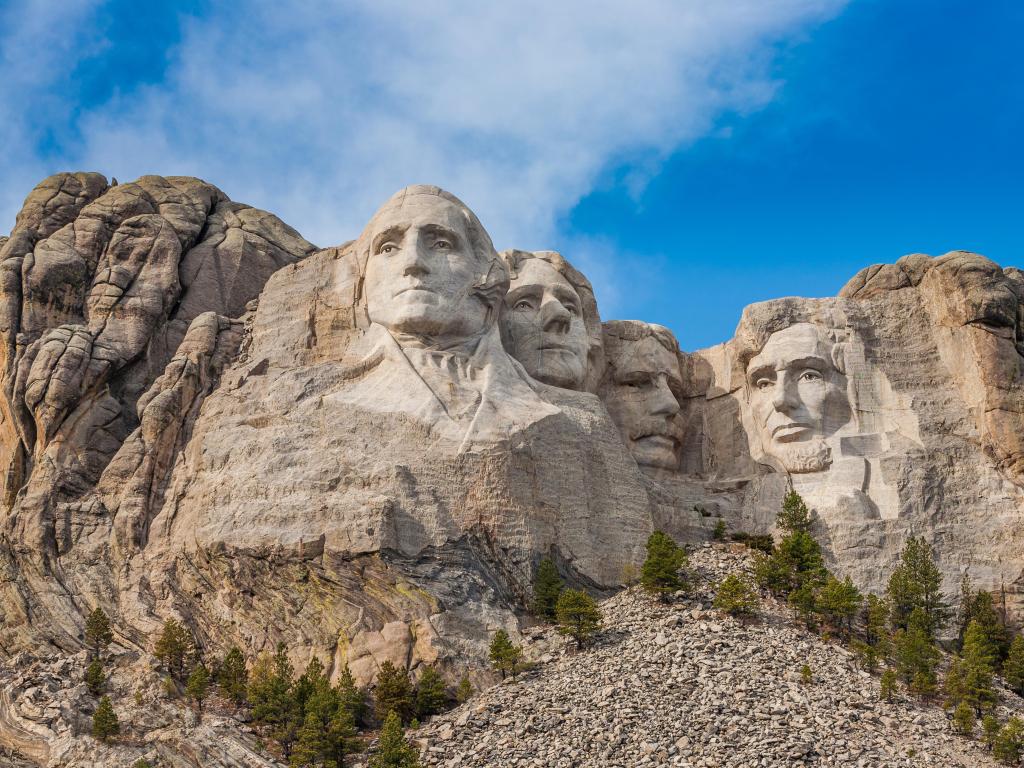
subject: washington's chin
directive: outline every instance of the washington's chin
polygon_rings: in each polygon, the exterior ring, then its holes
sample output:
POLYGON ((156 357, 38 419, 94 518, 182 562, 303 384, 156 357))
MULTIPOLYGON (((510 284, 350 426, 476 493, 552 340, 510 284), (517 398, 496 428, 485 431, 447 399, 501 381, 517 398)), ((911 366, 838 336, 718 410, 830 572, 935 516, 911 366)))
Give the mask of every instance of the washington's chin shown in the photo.
POLYGON ((636 439, 631 441, 631 452, 638 465, 648 467, 671 470, 679 469, 679 443, 674 439, 661 435, 652 435, 636 439))
POLYGON ((413 300, 404 302, 400 305, 390 307, 384 312, 370 312, 370 320, 384 326, 390 330, 399 332, 426 335, 448 335, 460 333, 471 335, 483 326, 484 318, 460 317, 457 309, 447 304, 438 303, 436 295, 425 294, 423 298, 417 297, 413 300))

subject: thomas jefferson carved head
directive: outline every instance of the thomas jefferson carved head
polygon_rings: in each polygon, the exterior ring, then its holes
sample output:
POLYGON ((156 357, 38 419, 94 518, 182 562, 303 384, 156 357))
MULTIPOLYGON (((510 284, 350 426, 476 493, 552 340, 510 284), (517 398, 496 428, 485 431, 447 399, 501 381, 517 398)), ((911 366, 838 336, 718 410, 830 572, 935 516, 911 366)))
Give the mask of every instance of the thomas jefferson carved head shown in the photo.
POLYGON ((502 307, 502 337, 506 348, 525 368, 533 378, 553 386, 577 390, 587 388, 588 375, 593 368, 601 346, 601 326, 596 304, 590 283, 559 254, 551 251, 529 252, 510 250, 501 253, 511 276, 511 282, 502 307))
POLYGON ((600 395, 637 463, 644 467, 677 471, 680 463, 682 428, 679 418, 680 408, 678 397, 682 387, 678 360, 679 346, 672 333, 662 326, 636 321, 613 321, 604 324, 605 369, 600 395))
POLYGON ((842 358, 842 345, 833 343, 817 325, 803 321, 771 334, 764 346, 746 363, 746 396, 751 418, 765 454, 778 460, 789 473, 821 472, 831 464, 830 451, 825 440, 851 419, 842 358))
POLYGON ((360 237, 357 247, 363 266, 363 287, 369 320, 397 333, 415 335, 440 344, 453 343, 479 335, 496 317, 497 303, 507 287, 507 274, 486 232, 474 214, 456 197, 436 187, 417 185, 400 190, 377 211, 360 237))

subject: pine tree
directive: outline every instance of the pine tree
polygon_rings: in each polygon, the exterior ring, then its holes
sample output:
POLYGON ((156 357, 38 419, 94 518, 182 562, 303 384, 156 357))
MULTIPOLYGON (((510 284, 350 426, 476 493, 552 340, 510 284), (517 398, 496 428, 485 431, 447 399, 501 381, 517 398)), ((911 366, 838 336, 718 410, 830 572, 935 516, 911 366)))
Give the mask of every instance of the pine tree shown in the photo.
POLYGON ((367 715, 366 691, 356 686, 353 676, 347 664, 345 664, 340 671, 337 686, 339 706, 344 708, 351 714, 353 721, 356 725, 365 724, 367 715))
POLYGON ((811 514, 802 498, 796 491, 791 489, 784 498, 782 508, 776 519, 777 526, 788 534, 799 532, 809 533, 813 522, 811 514))
POLYGON ((278 742, 287 758, 290 754, 303 720, 303 712, 296 704, 293 694, 293 668, 287 656, 286 647, 282 642, 273 656, 263 654, 254 665, 249 677, 249 699, 252 705, 252 715, 255 720, 266 727, 270 736, 278 742))
POLYGON ((757 610, 760 601, 756 591, 753 586, 746 577, 733 573, 729 573, 719 586, 713 603, 714 607, 734 617, 746 617, 753 614, 757 610))
POLYGON ((489 651, 489 656, 493 668, 501 673, 502 679, 508 674, 515 675, 518 671, 522 650, 520 646, 513 645, 508 635, 503 629, 498 629, 492 639, 489 651))
POLYGON ((641 584, 648 591, 658 595, 664 600, 670 594, 684 589, 688 586, 686 579, 680 575, 680 571, 687 565, 687 553, 681 548, 667 535, 660 531, 655 531, 650 536, 646 545, 647 555, 641 569, 641 584))
POLYGON ((218 684, 224 696, 237 706, 242 704, 246 699, 246 691, 248 683, 248 674, 243 654, 238 647, 233 646, 218 667, 216 676, 218 684))
POLYGON ((85 626, 85 639, 92 649, 93 656, 98 659, 103 650, 113 641, 113 637, 108 617, 102 609, 98 606, 88 615, 85 626))
POLYGON ((829 574, 824 585, 817 596, 817 609, 831 626, 843 632, 848 636, 852 630, 853 620, 860 608, 863 598, 848 575, 842 582, 829 574))
POLYGON ((324 666, 318 657, 313 656, 308 663, 302 675, 296 680, 292 690, 292 697, 298 710, 304 712, 306 708, 306 703, 313 694, 325 688, 331 688, 324 671, 324 666))
POLYGON ((376 753, 370 757, 367 768, 419 768, 419 761, 415 749, 405 740, 400 720, 396 713, 392 711, 388 715, 380 736, 376 753))
POLYGON ((1005 662, 1003 666, 1003 673, 1007 686, 1019 695, 1024 695, 1024 637, 1019 635, 1014 637, 1005 662))
POLYGON ((969 737, 973 735, 975 728, 975 713, 967 702, 963 701, 954 709, 953 720, 957 732, 964 736, 969 737))
POLYGON ((406 724, 412 716, 414 707, 414 694, 413 687, 406 670, 398 668, 389 661, 384 661, 378 673, 374 693, 376 717, 383 722, 390 712, 396 713, 401 721, 406 724))
POLYGON ((555 607, 558 597, 564 586, 563 582, 551 558, 543 558, 539 563, 533 587, 533 611, 540 617, 551 621, 555 620, 555 607))
POLYGON ((291 757, 291 766, 323 766, 327 768, 339 768, 344 765, 345 757, 355 751, 356 726, 349 708, 342 705, 338 691, 321 681, 314 684, 314 689, 306 701, 305 714, 291 757))
POLYGON ((1024 744, 1024 723, 1018 717, 1014 716, 1004 725, 995 738, 992 749, 994 757, 1009 765, 1017 765, 1021 759, 1021 751, 1024 744))
POLYGON ((558 623, 557 631, 561 634, 572 637, 576 642, 577 650, 582 650, 586 642, 599 630, 602 620, 602 615, 594 599, 585 592, 567 589, 559 597, 556 607, 556 612, 558 623))
POLYGON ((106 676, 104 672, 103 666, 99 659, 94 659, 87 667, 84 680, 90 693, 96 697, 101 694, 106 682, 106 676))
POLYGON ((188 678, 186 685, 186 695, 195 702, 197 709, 201 716, 203 709, 203 703, 208 694, 209 684, 209 673, 205 666, 199 662, 193 669, 188 678))
POLYGON ((962 655, 961 673, 963 678, 964 700, 979 716, 991 709, 998 700, 993 687, 993 676, 996 652, 992 646, 984 628, 973 620, 966 630, 962 655))
MULTIPOLYGON (((995 599, 990 592, 980 590, 976 592, 970 592, 960 599, 967 600, 960 607, 959 646, 963 646, 968 625, 972 623, 977 625, 976 631, 982 635, 993 659, 997 662, 1002 662, 1008 653, 1012 638, 1001 613, 995 606, 995 599)), ((961 589, 970 589, 970 583, 966 576, 961 585, 961 589)))
POLYGON ((419 718, 425 718, 442 711, 447 701, 446 687, 442 677, 433 666, 426 666, 418 682, 416 689, 416 713, 419 718))
POLYGON ((182 625, 174 619, 167 619, 157 640, 154 647, 154 655, 177 680, 182 680, 184 675, 184 665, 187 657, 193 649, 192 639, 182 625))
POLYGON ((925 628, 928 623, 923 611, 919 607, 911 616, 907 629, 898 630, 893 642, 896 671, 912 691, 921 695, 928 695, 934 692, 937 684, 935 672, 940 655, 925 628))
POLYGON ((880 679, 880 696, 883 700, 891 702, 896 692, 897 676, 895 670, 891 668, 887 668, 883 672, 880 679))
POLYGON ((998 721, 994 715, 988 714, 982 720, 982 741, 991 752, 998 737, 1001 727, 998 721))
POLYGON ((462 704, 469 700, 473 696, 474 688, 467 675, 463 675, 458 684, 455 695, 457 703, 462 704))
POLYGON ((931 546, 921 538, 911 537, 902 550, 899 563, 890 577, 886 592, 891 602, 893 626, 906 629, 910 618, 915 609, 921 609, 926 619, 925 629, 930 637, 934 638, 948 620, 949 609, 940 592, 942 578, 941 573, 935 563, 931 546))
POLYGON ((117 716, 113 709, 109 696, 103 696, 100 701, 96 711, 93 716, 92 729, 92 736, 98 740, 105 743, 112 737, 117 735, 120 731, 120 727, 117 716))

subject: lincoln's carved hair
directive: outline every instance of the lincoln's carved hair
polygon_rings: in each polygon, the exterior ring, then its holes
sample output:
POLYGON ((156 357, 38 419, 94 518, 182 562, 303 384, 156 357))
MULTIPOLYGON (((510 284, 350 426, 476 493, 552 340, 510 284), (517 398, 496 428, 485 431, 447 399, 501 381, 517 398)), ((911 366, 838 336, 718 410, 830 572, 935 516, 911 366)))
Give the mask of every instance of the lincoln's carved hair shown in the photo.
POLYGON ((378 219, 390 210, 401 207, 407 199, 420 195, 437 197, 449 203, 456 208, 464 219, 471 249, 481 263, 480 279, 475 289, 488 306, 495 307, 498 300, 508 291, 509 279, 508 270, 496 251, 488 234, 475 214, 456 196, 438 187, 430 185, 411 185, 400 190, 393 195, 375 212, 355 243, 355 252, 359 270, 360 284, 357 297, 363 300, 362 281, 365 277, 367 263, 370 257, 373 233, 378 219))

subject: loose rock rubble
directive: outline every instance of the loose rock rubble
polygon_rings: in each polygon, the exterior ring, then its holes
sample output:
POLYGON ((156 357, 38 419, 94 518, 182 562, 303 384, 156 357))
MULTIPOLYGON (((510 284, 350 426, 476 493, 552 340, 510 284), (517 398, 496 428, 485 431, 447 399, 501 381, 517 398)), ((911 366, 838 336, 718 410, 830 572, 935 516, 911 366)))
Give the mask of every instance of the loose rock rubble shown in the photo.
MULTIPOLYGON (((766 599, 759 620, 746 626, 711 609, 715 585, 731 570, 750 570, 750 556, 738 548, 715 545, 699 549, 690 560, 698 577, 692 597, 661 604, 634 587, 602 603, 606 625, 595 647, 577 655, 564 640, 552 661, 489 690, 459 708, 435 719, 414 733, 426 766, 548 766, 685 766, 689 768, 740 766, 959 766, 968 767, 997 765, 980 744, 956 736, 943 709, 903 695, 890 704, 880 700, 878 678, 858 669, 851 654, 840 645, 824 641, 798 626, 785 607, 766 599), (808 664, 814 678, 810 685, 800 683, 800 668, 808 664)), ((544 630, 544 645, 553 642, 551 630, 544 630)))

